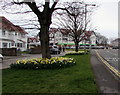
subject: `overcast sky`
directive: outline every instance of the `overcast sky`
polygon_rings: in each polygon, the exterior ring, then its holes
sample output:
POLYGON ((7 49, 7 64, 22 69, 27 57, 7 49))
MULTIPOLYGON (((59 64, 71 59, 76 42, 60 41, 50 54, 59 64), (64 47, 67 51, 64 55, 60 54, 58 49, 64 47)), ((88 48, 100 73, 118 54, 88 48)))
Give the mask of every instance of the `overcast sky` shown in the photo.
MULTIPOLYGON (((117 38, 118 36, 118 1, 120 0, 102 0, 104 1, 100 0, 84 0, 89 3, 92 2, 98 5, 99 7, 95 10, 93 15, 92 18, 92 25, 93 29, 96 29, 95 32, 99 32, 100 33, 108 38, 117 38)), ((8 19, 16 24, 15 21, 19 19, 22 19, 23 16, 17 15, 13 15, 7 14, 3 11, 0 11, 0 16, 4 16, 8 19)), ((29 17, 26 14, 24 15, 27 17, 29 17)))
POLYGON ((118 36, 118 1, 112 0, 108 1, 106 0, 106 2, 99 2, 100 6, 98 8, 95 12, 92 19, 93 19, 94 28, 95 26, 97 30, 95 30, 109 38, 112 37, 113 37, 117 38, 118 36))

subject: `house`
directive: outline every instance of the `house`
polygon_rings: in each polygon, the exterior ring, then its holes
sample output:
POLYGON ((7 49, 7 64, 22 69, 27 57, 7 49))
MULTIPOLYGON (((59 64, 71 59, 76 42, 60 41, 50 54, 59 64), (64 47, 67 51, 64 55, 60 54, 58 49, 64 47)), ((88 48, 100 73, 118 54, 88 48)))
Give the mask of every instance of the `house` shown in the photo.
POLYGON ((118 47, 120 43, 120 38, 118 38, 112 41, 111 42, 111 46, 116 47, 118 47))
POLYGON ((29 53, 34 54, 40 54, 41 52, 41 46, 40 42, 38 38, 38 36, 34 36, 36 37, 28 37, 28 49, 29 53))
MULTIPOLYGON (((72 38, 69 33, 69 30, 63 29, 50 28, 50 34, 49 32, 50 42, 51 45, 57 44, 60 45, 75 46, 74 42, 72 38)), ((80 41, 79 45, 82 45, 80 46, 85 45, 91 45, 95 46, 96 44, 96 36, 94 31, 85 31, 85 34, 83 34, 80 36, 84 38, 82 39, 84 40, 80 41)))
MULTIPOLYGON (((70 36, 69 31, 70 30, 65 29, 51 28, 50 27, 49 34, 49 38, 50 40, 49 41, 50 45, 55 45, 64 46, 65 45, 67 47, 74 47, 75 45, 75 44, 72 37, 70 36)), ((85 34, 81 35, 81 37, 83 37, 82 41, 80 41, 79 46, 86 46, 84 45, 89 46, 91 45, 94 46, 96 45, 96 36, 94 31, 86 31, 85 34)), ((30 37, 28 38, 28 42, 29 50, 32 46, 33 47, 40 45, 40 43, 38 39, 40 38, 37 36, 35 37, 30 37)))
POLYGON ((38 37, 28 37, 28 42, 27 40, 28 44, 28 49, 36 47, 36 46, 40 46, 41 45, 39 40, 38 37))
POLYGON ((5 17, 1 16, 0 17, 0 48, 16 48, 22 50, 20 51, 25 51, 27 48, 27 32, 23 31, 25 30, 19 26, 15 25, 7 19, 5 17))

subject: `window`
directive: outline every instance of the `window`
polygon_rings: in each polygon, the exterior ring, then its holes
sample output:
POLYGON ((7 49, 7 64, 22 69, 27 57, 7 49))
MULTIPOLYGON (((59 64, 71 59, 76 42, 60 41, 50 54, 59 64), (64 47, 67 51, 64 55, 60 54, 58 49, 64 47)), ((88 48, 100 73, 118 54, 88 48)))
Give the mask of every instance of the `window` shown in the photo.
POLYGON ((3 37, 4 36, 5 36, 6 33, 4 29, 2 32, 3 37))
POLYGON ((11 43, 9 43, 9 49, 11 47, 11 43))
POLYGON ((14 46, 14 43, 12 41, 11 46, 14 46))
POLYGON ((68 39, 67 38, 63 38, 62 40, 67 41, 68 39))
POLYGON ((15 36, 17 36, 17 32, 15 32, 15 36))
POLYGON ((17 47, 22 47, 22 43, 17 43, 17 47))
POLYGON ((2 47, 5 48, 7 48, 7 43, 2 43, 2 47))

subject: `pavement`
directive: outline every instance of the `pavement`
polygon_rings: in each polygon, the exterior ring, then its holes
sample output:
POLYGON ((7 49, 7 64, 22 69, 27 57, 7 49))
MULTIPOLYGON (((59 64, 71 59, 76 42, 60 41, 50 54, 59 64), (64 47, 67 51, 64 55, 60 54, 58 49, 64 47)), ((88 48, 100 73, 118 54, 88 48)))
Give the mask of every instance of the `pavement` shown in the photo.
MULTIPOLYGON (((0 60, 0 69, 2 69, 9 68, 10 64, 16 62, 18 60, 29 59, 36 58, 40 58, 43 56, 40 54, 21 54, 23 55, 15 56, 4 56, 3 63, 1 59, 0 60)), ((66 52, 61 52, 61 54, 55 54, 51 55, 51 57, 55 57, 62 56, 66 54, 66 52)))
POLYGON ((96 82, 99 89, 99 93, 103 94, 101 95, 107 95, 105 94, 109 95, 107 94, 114 95, 120 95, 120 90, 118 86, 120 85, 120 81, 112 74, 114 73, 111 73, 108 69, 103 63, 99 57, 97 55, 95 50, 92 50, 91 53, 91 62, 93 70, 95 77, 96 82))

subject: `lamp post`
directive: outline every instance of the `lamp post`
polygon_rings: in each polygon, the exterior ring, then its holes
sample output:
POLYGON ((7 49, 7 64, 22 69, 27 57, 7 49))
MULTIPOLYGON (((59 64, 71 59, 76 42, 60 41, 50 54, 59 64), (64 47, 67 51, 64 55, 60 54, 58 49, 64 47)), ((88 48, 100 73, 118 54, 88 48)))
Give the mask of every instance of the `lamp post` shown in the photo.
MULTIPOLYGON (((85 4, 85 27, 84 31, 86 32, 87 22, 87 7, 90 6, 97 6, 94 4, 85 4)), ((84 44, 85 48, 84 46, 85 52, 86 54, 86 39, 85 41, 85 46, 84 44)))
POLYGON ((87 21, 87 7, 90 6, 97 6, 94 4, 85 4, 85 29, 86 31, 87 21))

